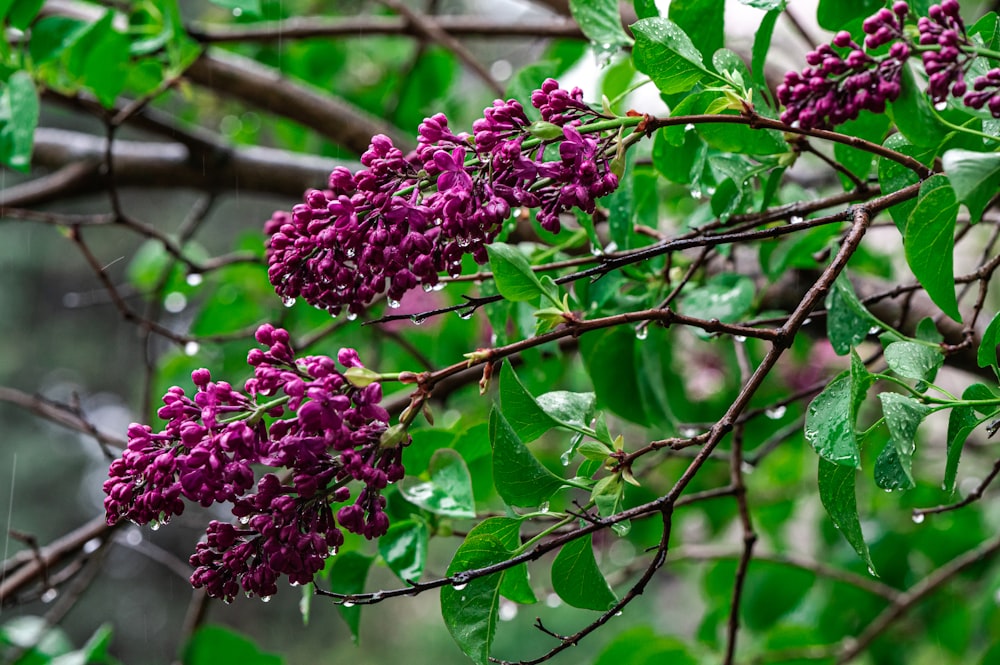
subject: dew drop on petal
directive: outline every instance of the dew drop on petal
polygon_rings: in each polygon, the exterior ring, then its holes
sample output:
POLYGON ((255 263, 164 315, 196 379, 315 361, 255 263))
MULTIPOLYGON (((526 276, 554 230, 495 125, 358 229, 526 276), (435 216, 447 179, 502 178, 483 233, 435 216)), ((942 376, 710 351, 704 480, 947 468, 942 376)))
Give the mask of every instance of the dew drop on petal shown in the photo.
POLYGON ((239 521, 240 523, 245 525, 249 523, 250 519, 250 515, 245 515, 241 517, 240 516, 239 521))
POLYGON ((422 290, 426 293, 432 292, 434 289, 434 285, 427 283, 426 283, 421 286, 422 290))
POLYGON ((271 596, 261 596, 260 598, 261 602, 266 603, 270 602, 271 598, 271 596))
POLYGON ((295 305, 296 299, 292 297, 286 296, 282 298, 282 302, 285 307, 289 308, 295 305))
POLYGON ((153 531, 157 531, 160 529, 161 525, 159 521, 154 520, 149 523, 149 525, 151 530, 153 531))

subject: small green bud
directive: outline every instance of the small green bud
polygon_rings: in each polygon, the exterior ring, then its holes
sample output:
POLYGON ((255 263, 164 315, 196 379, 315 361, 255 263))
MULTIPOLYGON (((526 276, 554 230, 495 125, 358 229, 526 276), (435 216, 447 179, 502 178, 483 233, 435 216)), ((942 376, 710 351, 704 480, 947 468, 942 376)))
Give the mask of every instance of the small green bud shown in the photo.
POLYGON ((543 140, 550 140, 559 138, 563 136, 563 129, 553 123, 541 120, 539 120, 530 124, 527 129, 528 133, 534 137, 543 140))
POLYGON ((363 388, 373 383, 378 381, 382 378, 380 374, 364 367, 350 367, 344 372, 344 376, 348 381, 352 385, 358 388, 363 388))

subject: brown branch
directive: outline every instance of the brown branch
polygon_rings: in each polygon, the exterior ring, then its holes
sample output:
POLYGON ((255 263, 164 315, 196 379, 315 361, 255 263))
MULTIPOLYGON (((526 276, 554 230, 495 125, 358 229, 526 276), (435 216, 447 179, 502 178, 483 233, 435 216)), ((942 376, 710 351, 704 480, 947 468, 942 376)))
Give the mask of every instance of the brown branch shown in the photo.
POLYGON ((253 60, 230 53, 212 50, 193 62, 185 76, 194 83, 207 88, 215 94, 231 97, 302 124, 334 142, 360 155, 369 147, 371 138, 378 134, 388 135, 396 145, 405 151, 414 146, 414 140, 373 116, 334 97, 327 91, 322 91, 303 82, 295 82, 283 76, 277 71, 253 60))
MULTIPOLYGON (((377 35, 400 35, 418 37, 422 34, 418 27, 403 17, 375 16, 354 16, 334 17, 310 16, 290 18, 280 21, 238 25, 219 25, 195 23, 188 27, 189 36, 204 44, 243 42, 267 43, 315 38, 372 36, 377 35)), ((552 17, 548 19, 505 23, 490 18, 468 15, 438 15, 432 21, 442 31, 453 36, 497 39, 520 37, 536 39, 545 38, 561 38, 584 39, 583 33, 575 22, 567 18, 552 17)))
POLYGON ((103 447, 122 449, 126 446, 126 441, 116 436, 99 431, 94 424, 87 420, 81 412, 69 405, 52 401, 37 395, 31 395, 10 387, 0 386, 0 401, 14 404, 31 412, 49 421, 60 425, 74 431, 91 436, 103 447))
POLYGON ((1000 458, 994 464, 991 470, 983 480, 963 499, 957 502, 928 508, 918 508, 913 510, 912 514, 915 521, 923 521, 924 516, 931 514, 935 514, 953 511, 964 507, 981 499, 984 495, 985 491, 1000 473, 1000 458))

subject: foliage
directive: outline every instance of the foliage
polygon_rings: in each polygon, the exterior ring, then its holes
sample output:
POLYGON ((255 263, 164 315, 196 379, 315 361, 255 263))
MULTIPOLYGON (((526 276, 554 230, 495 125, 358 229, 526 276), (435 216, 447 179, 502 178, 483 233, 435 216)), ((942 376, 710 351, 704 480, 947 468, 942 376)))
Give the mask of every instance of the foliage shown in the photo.
MULTIPOLYGON (((617 0, 569 1, 570 23, 538 20, 537 35, 563 34, 502 84, 456 33, 530 34, 529 24, 471 26, 460 17, 426 15, 389 0, 386 13, 299 18, 285 2, 220 0, 197 21, 172 0, 141 0, 125 5, 0 1, 7 40, 0 49, 0 163, 32 178, 5 191, 4 218, 56 227, 127 326, 137 327, 148 355, 141 404, 136 373, 121 380, 139 420, 122 435, 102 432, 78 406, 10 390, 1 398, 96 439, 110 458, 106 524, 82 527, 35 557, 35 537, 15 532, 28 547, 3 563, 2 603, 23 605, 101 578, 88 567, 124 520, 158 527, 197 504, 215 511, 202 541, 177 548, 193 566, 194 617, 210 596, 236 605, 215 610, 221 621, 253 595, 266 602, 301 585, 300 617, 312 627, 317 606, 334 604, 355 643, 369 640, 361 617, 409 596, 440 595, 440 622, 474 663, 546 661, 606 630, 610 637, 585 662, 847 662, 867 654, 873 662, 989 662, 995 653, 998 540, 981 499, 1000 470, 990 439, 1000 427, 1000 322, 991 285, 998 266, 996 192, 1000 177, 1000 38, 996 13, 975 17, 956 3, 819 2, 817 25, 842 29, 772 91, 764 72, 777 49, 785 2, 741 0, 760 23, 749 54, 726 49, 726 3, 716 0, 633 3, 637 20, 624 26, 617 0), (231 180, 285 199, 285 208, 232 236, 194 239, 231 180), (130 208, 127 186, 196 188, 206 193, 178 227, 166 229, 130 208), (50 102, 99 119, 106 139, 81 162, 89 136, 42 128, 50 102), (586 91, 556 82, 590 53, 598 57, 600 90, 586 91), (95 227, 138 240, 128 264, 111 268, 95 227), (133 126, 173 140, 186 158, 166 163, 154 141, 125 145, 119 131, 133 126), (99 190, 104 211, 74 214, 38 203, 99 190), (667 574, 701 599, 676 599, 679 622, 657 621, 657 600, 672 588, 667 574), (503 641, 508 621, 527 604, 537 616, 531 638, 503 641), (197 127, 218 121, 223 136, 197 127)), ((107 625, 76 650, 60 627, 26 614, 0 624, 5 659, 20 663, 116 662, 107 625)), ((228 628, 194 622, 175 644, 185 662, 285 662, 228 628)))

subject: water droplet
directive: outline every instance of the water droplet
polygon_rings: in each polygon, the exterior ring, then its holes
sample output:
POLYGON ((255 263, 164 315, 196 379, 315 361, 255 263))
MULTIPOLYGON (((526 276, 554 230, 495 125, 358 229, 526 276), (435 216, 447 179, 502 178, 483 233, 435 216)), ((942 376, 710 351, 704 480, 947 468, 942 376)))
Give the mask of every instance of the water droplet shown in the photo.
POLYGON ((466 602, 466 597, 467 596, 463 595, 460 597, 460 601, 464 602, 465 600, 466 602))
POLYGON ((925 519, 925 515, 922 513, 915 513, 912 517, 912 519, 915 524, 919 524, 923 523, 925 519))
POLYGON ((946 109, 948 105, 947 101, 943 100, 933 105, 935 106, 933 107, 938 111, 942 111, 946 109))
POLYGON ((270 602, 271 598, 271 596, 261 596, 260 598, 261 602, 266 603, 270 602))
POLYGON ((562 600, 556 593, 551 593, 546 596, 545 602, 548 607, 554 608, 558 607, 562 604, 562 600))
POLYGON ((380 591, 371 594, 371 601, 373 602, 377 602, 382 600, 384 596, 384 594, 380 591))
POLYGON ((869 566, 868 569, 867 568, 869 574, 873 576, 876 576, 876 572, 873 567, 869 566))
POLYGON ((400 307, 400 302, 391 298, 387 298, 387 304, 389 308, 391 308, 395 309, 400 307))
POLYGON ((706 188, 706 193, 708 196, 712 196, 716 192, 716 188, 712 186, 710 186, 706 188))
POLYGON ((102 540, 96 537, 89 540, 84 544, 83 549, 84 554, 90 554, 100 548, 102 540))
POLYGON ((352 607, 356 604, 355 603, 351 601, 345 601, 341 604, 344 608, 348 608, 352 607))
POLYGON ((741 472, 745 475, 751 474, 755 471, 755 467, 751 464, 747 462, 741 462, 741 472))
POLYGON ((242 8, 238 7, 234 7, 232 10, 232 15, 235 17, 239 17, 241 16, 243 12, 242 8))
POLYGON ((443 290, 446 286, 447 285, 443 282, 439 282, 433 286, 432 290, 436 292, 439 291, 443 290))
POLYGON ((282 298, 282 302, 285 307, 289 308, 295 305, 296 299, 292 297, 286 296, 282 298))
POLYGON ((338 554, 338 548, 336 547, 330 547, 327 552, 328 556, 334 556, 338 554))
POLYGON ((350 321, 354 321, 358 318, 358 314, 354 312, 349 311, 345 316, 346 320, 350 321))
POLYGON ((641 341, 647 339, 648 335, 648 326, 643 325, 637 328, 635 333, 636 339, 641 341))
POLYGON ((614 616, 622 616, 623 612, 624 611, 620 610, 616 612, 615 611, 614 616))
POLYGON ((249 523, 250 519, 250 515, 245 515, 241 517, 240 516, 239 521, 240 523, 245 525, 249 523))
POLYGON ((189 273, 186 278, 186 283, 190 286, 196 286, 200 285, 203 281, 203 275, 199 273, 189 273))
POLYGON ((185 344, 184 349, 184 353, 189 356, 193 356, 197 354, 200 350, 200 346, 198 342, 194 341, 190 341, 185 344))
POLYGON ((804 222, 804 218, 800 216, 792 216, 789 220, 790 225, 791 224, 800 224, 804 222))
POLYGON ((782 418, 785 414, 787 410, 786 406, 783 405, 767 409, 765 412, 766 417, 773 420, 777 420, 782 418))
POLYGON ((685 125, 684 130, 685 132, 689 132, 695 130, 696 128, 694 124, 693 123, 689 123, 685 125))
POLYGON ((735 335, 733 338, 734 341, 738 343, 745 343, 747 339, 746 336, 740 335, 735 335))
POLYGON ((541 504, 538 508, 539 512, 546 513, 549 511, 550 506, 549 502, 546 501, 541 504))
POLYGON ((468 582, 464 582, 460 583, 457 583, 453 585, 454 589, 458 591, 464 590, 467 586, 468 582))
POLYGON ((167 312, 176 314, 182 312, 187 306, 187 297, 182 293, 174 291, 168 294, 164 297, 163 305, 167 312))
POLYGON ((157 531, 160 529, 161 525, 159 521, 154 520, 149 523, 149 525, 152 531, 157 531))
POLYGON ((680 435, 685 438, 689 438, 694 437, 697 433, 697 429, 690 427, 682 427, 679 431, 680 435))
POLYGON ((353 248, 348 248, 345 252, 347 258, 354 258, 356 254, 356 250, 353 248))
POLYGON ((415 325, 420 325, 425 322, 426 318, 422 316, 418 315, 412 315, 409 320, 415 325))
POLYGON ((571 451, 567 450, 560 456, 560 461, 563 466, 569 466, 571 459, 571 451))
POLYGON ((428 283, 426 283, 421 286, 422 290, 426 293, 433 291, 433 285, 428 283))
POLYGON ((52 602, 58 597, 59 593, 55 588, 48 588, 42 595, 41 593, 40 599, 42 602, 47 604, 52 602))
POLYGON ((300 585, 300 583, 296 581, 292 581, 288 584, 293 587, 299 587, 300 585))
POLYGON ((871 335, 875 335, 879 333, 882 329, 880 326, 873 326, 869 328, 868 334, 871 335))
POLYGON ((223 599, 224 604, 229 605, 231 605, 233 601, 232 600, 232 599, 228 597, 223 599))
POLYGON ((696 189, 691 191, 691 195, 694 199, 698 200, 702 199, 703 195, 701 191, 701 190, 696 189))
POLYGON ((498 611, 498 617, 500 621, 510 621, 517 617, 518 608, 516 604, 512 602, 501 602, 498 611))
POLYGON ((466 320, 471 319, 474 313, 474 310, 470 309, 468 310, 457 312, 460 319, 466 320))
POLYGON ((141 487, 145 485, 146 483, 146 479, 144 475, 140 475, 135 478, 134 483, 135 487, 141 487))
POLYGON ((600 256, 604 253, 603 252, 602 248, 596 245, 592 245, 591 248, 591 254, 594 256, 600 256))
POLYGON ((804 327, 809 325, 812 323, 812 319, 811 318, 807 318, 803 321, 802 326, 804 327))

